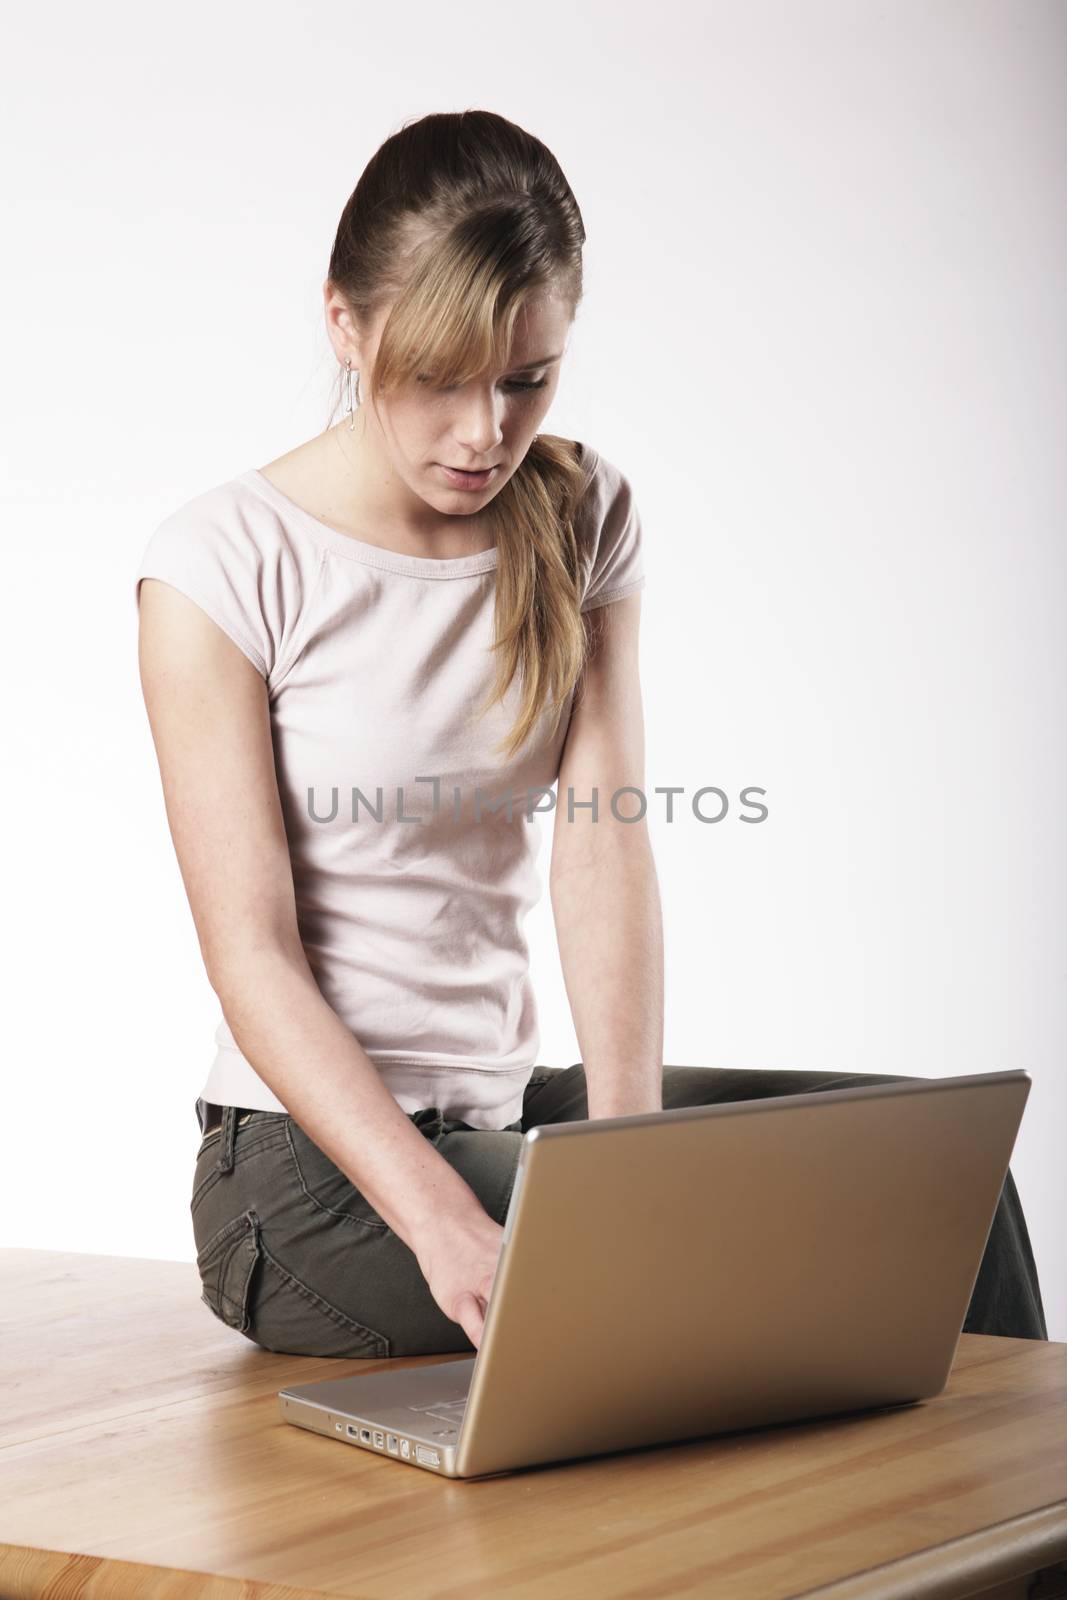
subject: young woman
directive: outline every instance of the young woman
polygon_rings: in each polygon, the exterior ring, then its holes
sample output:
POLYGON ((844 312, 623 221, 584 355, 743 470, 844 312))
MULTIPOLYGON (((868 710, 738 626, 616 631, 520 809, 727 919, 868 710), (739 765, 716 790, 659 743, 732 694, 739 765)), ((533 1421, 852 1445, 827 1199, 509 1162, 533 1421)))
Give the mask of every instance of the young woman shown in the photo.
MULTIPOLYGON (((347 401, 341 422, 277 459, 199 494, 155 529, 138 573, 141 676, 173 838, 209 978, 222 1006, 215 1059, 196 1106, 202 1135, 190 1204, 204 1299, 220 1319, 266 1349, 345 1358, 464 1351, 479 1345, 523 1133, 536 1124, 891 1081, 889 1076, 662 1066, 663 964, 659 895, 647 828, 617 789, 644 789, 643 715, 638 674, 639 593, 644 583, 641 523, 626 476, 592 446, 538 431, 551 406, 582 289, 583 219, 560 166, 541 142, 498 115, 476 111, 427 116, 389 138, 368 165, 341 216, 324 286, 325 321, 347 401), (522 918, 538 896, 536 816, 558 786, 550 867, 551 904, 583 1063, 543 1068, 522 918)), ((1047 1338, 1025 1222, 1009 1172, 968 1316, 967 1330, 1047 1338)))

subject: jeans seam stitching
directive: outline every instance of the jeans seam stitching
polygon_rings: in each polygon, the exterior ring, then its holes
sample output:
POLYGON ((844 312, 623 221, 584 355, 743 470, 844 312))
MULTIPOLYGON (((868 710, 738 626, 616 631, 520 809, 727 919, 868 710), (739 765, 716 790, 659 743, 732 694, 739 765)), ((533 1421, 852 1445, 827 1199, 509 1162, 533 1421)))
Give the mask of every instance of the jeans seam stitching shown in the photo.
MULTIPOLYGON (((201 1198, 224 1174, 220 1174, 216 1164, 212 1166, 194 1189, 190 1203, 190 1208, 195 1209, 201 1198)), ((264 1150, 283 1147, 283 1140, 277 1136, 269 1136, 251 1145, 243 1145, 235 1155, 239 1153, 242 1159, 264 1150)), ((237 1164, 235 1158, 235 1169, 237 1164)))
POLYGON ((389 1232, 389 1225, 383 1220, 376 1220, 356 1216, 329 1206, 320 1200, 308 1189, 292 1137, 291 1123, 284 1129, 294 1169, 302 1192, 309 1203, 321 1212, 344 1222, 371 1229, 378 1233, 389 1232))
POLYGON ((266 1244, 260 1231, 258 1246, 265 1259, 307 1300, 345 1330, 364 1336, 380 1347, 378 1353, 387 1358, 391 1343, 386 1336, 336 1307, 299 1278, 276 1257, 266 1244))

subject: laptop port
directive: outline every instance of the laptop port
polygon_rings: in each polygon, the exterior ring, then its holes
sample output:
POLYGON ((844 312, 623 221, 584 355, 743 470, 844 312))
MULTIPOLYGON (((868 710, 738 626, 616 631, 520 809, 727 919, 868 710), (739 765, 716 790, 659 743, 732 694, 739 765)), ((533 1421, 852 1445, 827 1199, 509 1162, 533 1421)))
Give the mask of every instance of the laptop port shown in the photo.
POLYGON ((440 1465, 440 1455, 438 1451, 434 1449, 420 1445, 416 1445, 416 1458, 422 1464, 436 1467, 440 1465))
POLYGON ((347 1434, 355 1438, 359 1437, 359 1430, 357 1426, 349 1424, 347 1427, 347 1434))
POLYGON ((360 1428, 360 1437, 363 1442, 371 1442, 371 1432, 369 1428, 360 1428))
POLYGON ((390 1433, 387 1436, 387 1450, 394 1455, 398 1454, 398 1438, 390 1433))
POLYGON ((373 1430, 373 1443, 375 1448, 384 1449, 384 1432, 377 1430, 373 1430))

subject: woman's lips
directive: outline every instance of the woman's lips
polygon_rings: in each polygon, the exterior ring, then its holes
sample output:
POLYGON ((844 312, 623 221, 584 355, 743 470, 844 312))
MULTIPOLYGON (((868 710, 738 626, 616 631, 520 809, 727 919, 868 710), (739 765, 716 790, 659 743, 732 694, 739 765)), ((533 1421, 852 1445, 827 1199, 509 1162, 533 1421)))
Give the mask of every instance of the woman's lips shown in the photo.
POLYGON ((497 470, 497 466, 475 473, 467 472, 441 464, 437 464, 451 484, 461 489, 474 490, 483 488, 489 483, 497 470))

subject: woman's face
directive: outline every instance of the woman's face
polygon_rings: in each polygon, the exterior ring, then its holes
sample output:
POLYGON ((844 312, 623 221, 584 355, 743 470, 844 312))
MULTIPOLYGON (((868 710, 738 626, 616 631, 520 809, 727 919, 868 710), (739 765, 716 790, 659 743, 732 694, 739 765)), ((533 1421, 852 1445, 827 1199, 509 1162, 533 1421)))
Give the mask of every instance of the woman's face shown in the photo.
MULTIPOLYGON (((377 400, 377 412, 368 404, 356 412, 356 427, 378 468, 391 468, 413 494, 441 515, 473 514, 490 502, 521 464, 555 396, 572 317, 568 304, 549 294, 528 303, 517 319, 509 366, 442 390, 414 379, 377 400), (480 477, 462 478, 457 474, 490 469, 480 477)), ((389 311, 387 306, 359 350, 365 360, 374 361, 381 327, 389 311)))

